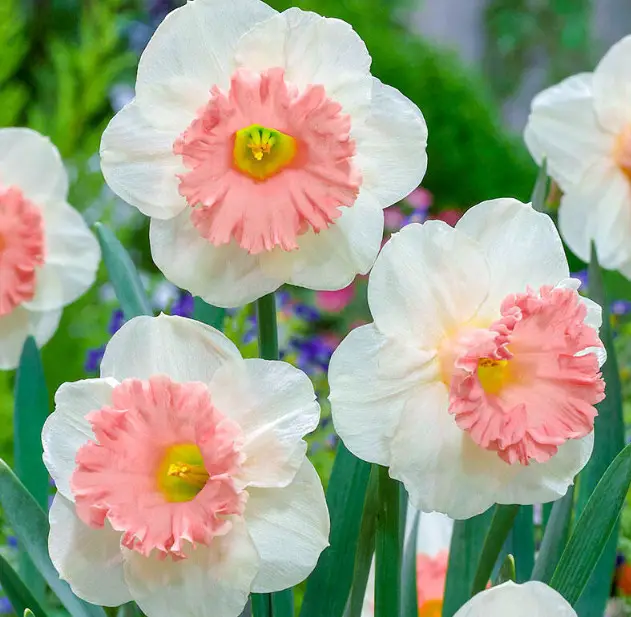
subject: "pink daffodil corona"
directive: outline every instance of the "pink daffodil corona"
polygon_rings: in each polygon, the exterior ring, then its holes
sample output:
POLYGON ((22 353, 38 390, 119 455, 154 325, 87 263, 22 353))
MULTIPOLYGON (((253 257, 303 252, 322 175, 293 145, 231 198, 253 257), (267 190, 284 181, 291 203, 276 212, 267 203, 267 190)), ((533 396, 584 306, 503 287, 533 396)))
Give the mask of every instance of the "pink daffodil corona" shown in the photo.
POLYGON ((151 250, 155 263, 171 281, 218 306, 237 306, 256 299, 287 283, 318 290, 337 290, 347 287, 358 273, 368 272, 379 250, 384 227, 384 208, 402 199, 419 185, 426 168, 427 127, 420 111, 405 96, 370 75, 371 59, 362 40, 347 23, 293 8, 280 14, 259 0, 192 0, 166 17, 144 51, 138 69, 135 99, 117 114, 103 135, 101 150, 102 169, 107 182, 117 194, 151 218, 151 250))
POLYGON ((50 513, 49 551, 54 565, 79 597, 96 604, 115 606, 134 600, 148 617, 238 617, 251 592, 273 592, 297 585, 311 572, 328 540, 328 513, 320 480, 306 456, 305 434, 316 428, 320 411, 308 376, 284 362, 243 359, 235 346, 223 334, 203 324, 182 317, 137 317, 123 326, 108 344, 101 366, 101 378, 63 384, 55 396, 56 408, 43 430, 44 460, 58 488, 50 513))
POLYGON ((375 323, 355 329, 336 350, 330 364, 331 401, 334 426, 348 448, 361 459, 389 467, 390 475, 404 483, 415 506, 424 511, 438 511, 460 520, 479 514, 495 503, 526 504, 549 502, 562 496, 589 458, 593 447, 594 406, 604 398, 604 385, 599 368, 606 356, 597 332, 602 320, 600 306, 578 294, 579 281, 571 279, 561 240, 550 218, 513 199, 500 199, 473 206, 453 228, 440 220, 408 225, 385 245, 370 275, 367 297, 375 323))

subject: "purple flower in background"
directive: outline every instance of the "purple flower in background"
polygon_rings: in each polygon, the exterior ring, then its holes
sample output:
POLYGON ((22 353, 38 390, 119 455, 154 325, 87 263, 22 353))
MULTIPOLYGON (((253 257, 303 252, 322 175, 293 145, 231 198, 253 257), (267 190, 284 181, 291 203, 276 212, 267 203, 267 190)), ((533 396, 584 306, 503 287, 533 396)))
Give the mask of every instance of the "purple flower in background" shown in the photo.
POLYGON ((171 314, 176 316, 187 317, 189 318, 193 316, 194 308, 194 298, 190 293, 186 292, 182 292, 177 300, 172 304, 171 309, 171 314))
POLYGON ((581 281, 580 291, 585 292, 588 285, 588 269, 584 269, 577 272, 571 273, 571 278, 577 279, 581 281))
POLYGON ((0 597, 0 614, 13 614, 14 610, 8 598, 4 597, 0 597))
POLYGON ((112 313, 108 327, 108 332, 112 335, 116 333, 122 326, 126 321, 122 310, 116 309, 112 313))
POLYGON ((304 304, 297 304, 293 306, 294 313, 298 318, 302 319, 307 322, 311 323, 316 321, 320 318, 320 314, 318 310, 314 307, 304 304))
POLYGON ((628 315, 631 311, 631 302, 626 300, 617 300, 612 302, 610 306, 610 311, 612 315, 617 316, 621 316, 628 315))
POLYGON ((94 349, 89 349, 87 353, 86 360, 84 366, 84 370, 88 373, 96 373, 99 371, 101 362, 105 351, 105 345, 94 349))

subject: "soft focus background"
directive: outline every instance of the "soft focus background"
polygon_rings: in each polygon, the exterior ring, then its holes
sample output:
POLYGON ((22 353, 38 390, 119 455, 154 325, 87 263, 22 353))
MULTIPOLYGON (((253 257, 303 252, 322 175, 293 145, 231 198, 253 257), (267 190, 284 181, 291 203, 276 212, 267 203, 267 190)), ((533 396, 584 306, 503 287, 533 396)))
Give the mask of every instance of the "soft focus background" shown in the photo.
MULTIPOLYGON (((590 69, 613 42, 631 31, 631 1, 622 0, 268 0, 279 11, 293 5, 349 21, 363 37, 373 57, 373 74, 407 94, 423 111, 429 127, 429 169, 422 186, 405 201, 386 210, 387 235, 408 222, 438 217, 453 225, 464 210, 485 199, 512 195, 528 202, 537 172, 520 138, 532 96, 542 88, 572 73, 590 69)), ((0 0, 0 126, 29 126, 49 136, 60 149, 73 180, 70 201, 91 224, 99 220, 109 225, 130 251, 142 274, 156 311, 191 315, 193 299, 167 283, 152 265, 148 248, 147 221, 135 210, 119 200, 105 186, 99 169, 98 150, 101 132, 113 114, 132 98, 135 69, 140 53, 163 16, 181 3, 176 0, 0 0)), ((281 346, 284 356, 310 374, 323 401, 323 423, 311 440, 311 455, 326 484, 335 442, 326 404, 326 371, 331 352, 349 329, 370 319, 365 300, 366 281, 361 279, 342 292, 316 294, 288 287, 278 295, 281 346)), ((61 327, 43 352, 49 390, 52 395, 60 383, 96 374, 103 346, 123 321, 103 267, 96 287, 65 311, 61 327)), ((631 284, 615 274, 608 279, 625 387, 627 417, 631 419, 631 284)), ((0 372, 0 457, 12 463, 12 432, 13 374, 0 372)), ((257 354, 254 318, 249 309, 228 312, 225 331, 248 356, 257 354)), ((631 594, 631 569, 625 564, 625 555, 631 558, 631 511, 624 514, 616 595, 631 594)), ((4 533, 0 550, 10 557, 13 550, 10 534, 4 533)), ((572 268, 580 274, 585 266, 572 258, 572 268)), ((7 604, 0 604, 0 610, 11 611, 7 604)))

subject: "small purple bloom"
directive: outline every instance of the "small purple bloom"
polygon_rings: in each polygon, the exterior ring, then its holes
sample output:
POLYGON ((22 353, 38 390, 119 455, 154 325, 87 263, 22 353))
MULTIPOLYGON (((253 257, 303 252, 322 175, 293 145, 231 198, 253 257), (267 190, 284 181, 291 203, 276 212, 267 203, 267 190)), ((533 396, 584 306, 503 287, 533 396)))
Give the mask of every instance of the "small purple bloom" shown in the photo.
POLYGON ((11 535, 7 536, 7 544, 10 548, 15 549, 17 549, 18 545, 18 541, 16 537, 11 535))
POLYGON ((126 320, 125 319, 123 311, 120 309, 116 309, 112 313, 108 328, 108 332, 112 335, 116 333, 124 324, 126 320))
POLYGON ((588 269, 584 269, 577 272, 571 273, 571 278, 577 279, 581 281, 581 285, 580 289, 584 292, 588 285, 588 269))
POLYGON ((624 300, 618 300, 611 303, 610 307, 610 311, 612 315, 621 316, 627 315, 627 314, 631 313, 631 302, 624 300))
POLYGON ((171 314, 173 315, 190 318, 193 314, 194 310, 194 299, 192 295, 187 292, 183 292, 177 300, 173 304, 171 308, 171 314))
POLYGON ((87 353, 86 361, 84 365, 84 368, 87 373, 98 373, 100 366, 105 350, 105 345, 95 349, 89 349, 87 353))
POLYGON ((304 304, 296 304, 294 307, 294 314, 301 319, 310 323, 316 321, 320 318, 320 314, 318 310, 311 306, 304 304))
POLYGON ((0 597, 0 614, 13 614, 14 610, 8 598, 4 597, 0 597))

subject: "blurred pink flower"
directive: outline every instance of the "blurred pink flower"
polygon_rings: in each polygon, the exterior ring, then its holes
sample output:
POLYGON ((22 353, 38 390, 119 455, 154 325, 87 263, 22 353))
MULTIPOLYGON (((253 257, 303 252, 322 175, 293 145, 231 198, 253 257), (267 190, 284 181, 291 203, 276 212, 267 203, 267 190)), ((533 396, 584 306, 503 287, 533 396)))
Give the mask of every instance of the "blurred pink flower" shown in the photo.
POLYGON ((440 220, 445 222, 451 226, 454 227, 463 215, 465 213, 459 209, 455 208, 451 208, 442 211, 428 218, 435 220, 440 220))
POLYGON ((316 292, 316 306, 322 310, 330 312, 337 312, 342 310, 348 306, 352 301, 355 295, 355 290, 354 283, 350 283, 352 284, 340 290, 334 291, 320 291, 316 292))
POLYGON ((421 187, 420 187, 411 192, 405 199, 406 202, 415 209, 419 209, 428 210, 433 203, 433 195, 427 190, 421 187))
POLYGON ((393 205, 384 210, 385 229, 390 232, 394 231, 398 231, 403 225, 405 221, 406 217, 398 205, 393 205))
POLYGON ((448 550, 444 550, 432 557, 426 554, 421 553, 417 555, 417 591, 419 611, 419 615, 429 617, 435 614, 440 615, 441 611, 446 579, 449 555, 448 550))

